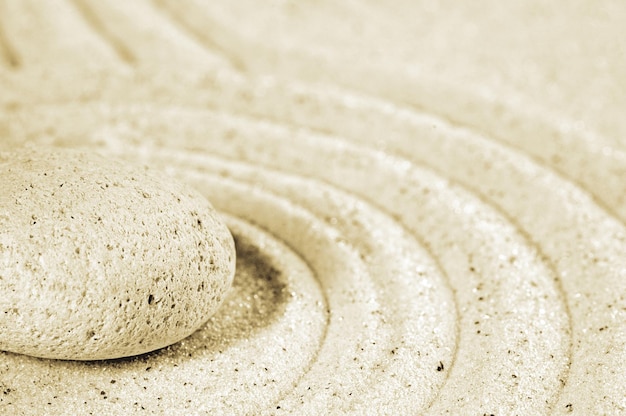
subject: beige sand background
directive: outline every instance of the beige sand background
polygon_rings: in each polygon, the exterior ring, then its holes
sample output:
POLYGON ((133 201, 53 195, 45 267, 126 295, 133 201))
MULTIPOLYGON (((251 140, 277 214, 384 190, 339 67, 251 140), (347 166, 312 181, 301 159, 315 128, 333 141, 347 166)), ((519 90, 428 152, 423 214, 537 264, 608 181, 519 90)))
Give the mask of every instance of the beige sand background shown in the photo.
POLYGON ((88 148, 159 168, 196 186, 225 214, 238 242, 239 263, 235 286, 221 313, 187 341, 159 352, 128 360, 85 364, 44 361, 7 353, 0 355, 0 414, 170 413, 207 414, 619 414, 626 411, 626 226, 626 117, 626 3, 618 1, 373 1, 185 1, 5 0, 0 2, 0 147, 9 148, 26 143, 88 148))

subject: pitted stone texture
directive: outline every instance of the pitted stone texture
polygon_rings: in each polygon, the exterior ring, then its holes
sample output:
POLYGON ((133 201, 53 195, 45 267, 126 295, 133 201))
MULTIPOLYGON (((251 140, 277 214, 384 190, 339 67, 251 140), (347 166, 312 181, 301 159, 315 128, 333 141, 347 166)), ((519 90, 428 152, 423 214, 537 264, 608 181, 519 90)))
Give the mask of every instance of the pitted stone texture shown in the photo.
POLYGON ((45 358, 84 360, 110 359, 144 353, 175 343, 197 330, 218 308, 234 277, 235 254, 232 236, 208 201, 197 193, 165 176, 161 177, 145 168, 132 166, 91 153, 71 150, 25 148, 16 152, 0 154, 0 349, 45 358))

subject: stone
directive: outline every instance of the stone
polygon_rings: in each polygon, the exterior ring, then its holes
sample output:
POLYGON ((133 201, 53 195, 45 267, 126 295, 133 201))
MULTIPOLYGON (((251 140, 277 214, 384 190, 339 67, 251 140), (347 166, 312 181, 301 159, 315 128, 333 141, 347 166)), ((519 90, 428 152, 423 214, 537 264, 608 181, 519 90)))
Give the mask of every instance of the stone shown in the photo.
POLYGON ((218 214, 202 195, 166 176, 145 168, 106 158, 90 151, 24 148, 13 152, 0 154, 0 350, 46 358, 80 360, 102 360, 137 355, 170 345, 188 336, 204 324, 219 307, 233 279, 235 267, 235 250, 232 236, 218 214))

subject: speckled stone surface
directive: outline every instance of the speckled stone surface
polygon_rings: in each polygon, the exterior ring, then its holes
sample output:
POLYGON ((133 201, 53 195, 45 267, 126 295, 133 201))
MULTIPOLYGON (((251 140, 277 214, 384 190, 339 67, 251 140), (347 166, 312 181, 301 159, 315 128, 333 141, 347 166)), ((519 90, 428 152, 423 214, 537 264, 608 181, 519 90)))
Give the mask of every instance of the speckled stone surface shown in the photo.
POLYGON ((36 149, 28 148, 0 154, 0 314, 0 349, 45 358, 88 360, 117 358, 144 353, 172 344, 188 336, 206 322, 219 306, 233 279, 235 257, 234 246, 229 231, 205 198, 168 177, 92 153, 43 147, 36 149))

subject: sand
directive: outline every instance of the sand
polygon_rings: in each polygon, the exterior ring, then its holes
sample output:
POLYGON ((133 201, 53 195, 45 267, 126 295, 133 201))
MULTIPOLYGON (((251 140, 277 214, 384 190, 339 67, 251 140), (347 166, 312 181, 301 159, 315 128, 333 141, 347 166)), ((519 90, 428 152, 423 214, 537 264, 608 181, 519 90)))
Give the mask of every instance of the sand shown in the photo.
POLYGON ((226 216, 237 243, 238 260, 234 286, 216 315, 190 338, 152 354, 122 360, 84 363, 44 360, 8 353, 0 354, 0 409, 11 414, 137 413, 242 414, 621 414, 626 407, 626 331, 626 238, 624 124, 626 59, 621 26, 626 11, 619 1, 596 3, 485 2, 478 5, 399 1, 392 6, 362 0, 344 4, 277 1, 261 9, 247 1, 205 4, 189 0, 176 7, 172 1, 97 4, 87 0, 34 7, 4 5, 0 13, 6 68, 1 74, 0 146, 9 149, 26 143, 88 149, 160 170, 198 189, 226 216))

